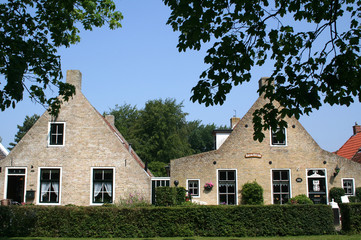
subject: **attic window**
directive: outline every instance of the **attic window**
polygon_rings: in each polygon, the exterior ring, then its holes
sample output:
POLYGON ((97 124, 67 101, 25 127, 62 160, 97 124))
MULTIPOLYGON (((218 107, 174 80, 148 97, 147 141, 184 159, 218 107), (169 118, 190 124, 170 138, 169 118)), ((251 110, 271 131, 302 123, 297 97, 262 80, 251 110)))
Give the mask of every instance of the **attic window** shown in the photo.
POLYGON ((63 146, 65 142, 65 123, 55 122, 51 122, 53 123, 49 123, 49 145, 52 146, 63 146))
POLYGON ((275 130, 272 129, 271 134, 271 145, 274 146, 285 146, 286 144, 286 132, 285 128, 279 129, 281 128, 278 128, 275 130))

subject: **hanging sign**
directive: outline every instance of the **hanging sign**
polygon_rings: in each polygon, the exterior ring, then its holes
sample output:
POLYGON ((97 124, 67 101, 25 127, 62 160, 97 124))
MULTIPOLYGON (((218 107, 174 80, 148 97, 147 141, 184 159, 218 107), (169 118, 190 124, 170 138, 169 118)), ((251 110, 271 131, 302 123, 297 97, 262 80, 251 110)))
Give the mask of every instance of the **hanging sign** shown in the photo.
POLYGON ((262 158, 262 154, 258 153, 246 153, 245 156, 245 158, 262 158))

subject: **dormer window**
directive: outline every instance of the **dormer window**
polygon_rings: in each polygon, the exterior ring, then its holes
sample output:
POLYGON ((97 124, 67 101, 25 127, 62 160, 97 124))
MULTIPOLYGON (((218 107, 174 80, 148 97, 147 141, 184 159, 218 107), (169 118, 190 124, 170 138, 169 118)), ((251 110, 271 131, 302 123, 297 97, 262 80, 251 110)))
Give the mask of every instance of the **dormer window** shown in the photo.
POLYGON ((286 129, 284 128, 278 128, 274 130, 273 128, 271 131, 271 145, 274 146, 285 146, 286 144, 286 129), (281 134, 280 132, 281 130, 281 134))
POLYGON ((51 146, 63 146, 65 142, 65 123, 61 122, 52 122, 50 123, 49 124, 49 139, 48 144, 51 146))

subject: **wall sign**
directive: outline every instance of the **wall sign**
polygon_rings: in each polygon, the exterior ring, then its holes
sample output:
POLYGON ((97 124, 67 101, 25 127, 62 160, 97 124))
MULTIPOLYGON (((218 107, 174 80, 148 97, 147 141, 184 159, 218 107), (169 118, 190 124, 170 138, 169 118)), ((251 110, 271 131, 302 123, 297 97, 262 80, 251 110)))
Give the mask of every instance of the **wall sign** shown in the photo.
POLYGON ((302 182, 302 178, 296 178, 296 182, 298 182, 298 183, 302 182))
POLYGON ((258 153, 246 153, 245 156, 245 158, 262 158, 262 154, 258 153))

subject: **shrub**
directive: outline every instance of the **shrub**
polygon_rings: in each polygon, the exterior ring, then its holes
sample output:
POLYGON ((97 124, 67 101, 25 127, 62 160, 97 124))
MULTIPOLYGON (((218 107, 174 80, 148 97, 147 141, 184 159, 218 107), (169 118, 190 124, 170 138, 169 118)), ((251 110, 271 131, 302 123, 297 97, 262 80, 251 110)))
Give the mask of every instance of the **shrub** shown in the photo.
POLYGON ((255 181, 253 182, 244 184, 242 188, 242 204, 254 205, 263 204, 263 188, 255 181))
POLYGON ((290 199, 288 203, 293 204, 313 204, 313 201, 304 194, 303 194, 296 196, 290 199))
POLYGON ((342 203, 341 199, 342 198, 340 197, 345 195, 345 192, 343 188, 338 187, 335 187, 331 188, 329 193, 331 202, 332 200, 332 199, 339 204, 342 203))
POLYGON ((357 202, 361 202, 361 187, 357 187, 355 192, 355 196, 357 200, 357 202))
POLYGON ((340 209, 342 218, 342 231, 343 231, 348 234, 360 234, 361 232, 361 203, 350 203, 346 204, 339 204, 340 209))
POLYGON ((0 237, 51 237, 74 238, 141 238, 168 237, 183 237, 197 236, 218 238, 219 237, 267 236, 302 235, 318 235, 334 233, 332 209, 325 205, 260 205, 258 206, 225 206, 153 207, 130 208, 108 207, 74 207, 14 206, 6 207, 0 205, 0 237))
POLYGON ((131 192, 127 198, 121 198, 118 204, 117 205, 121 207, 141 207, 150 206, 150 204, 143 195, 144 194, 136 193, 134 194, 132 193, 131 192))
POLYGON ((186 200, 186 189, 182 187, 171 187, 166 186, 162 187, 157 187, 155 190, 156 199, 156 203, 154 203, 158 206, 172 206, 179 205, 183 204, 186 200))

